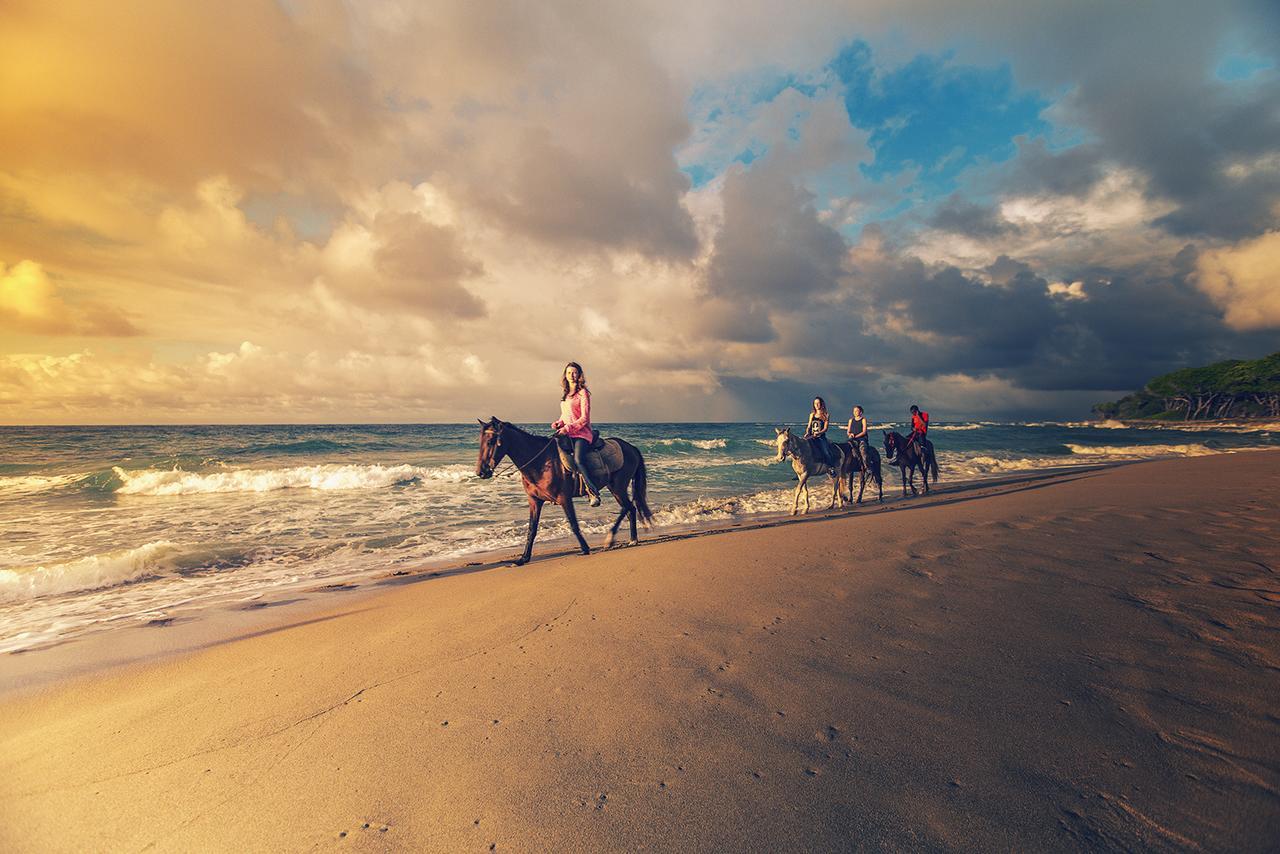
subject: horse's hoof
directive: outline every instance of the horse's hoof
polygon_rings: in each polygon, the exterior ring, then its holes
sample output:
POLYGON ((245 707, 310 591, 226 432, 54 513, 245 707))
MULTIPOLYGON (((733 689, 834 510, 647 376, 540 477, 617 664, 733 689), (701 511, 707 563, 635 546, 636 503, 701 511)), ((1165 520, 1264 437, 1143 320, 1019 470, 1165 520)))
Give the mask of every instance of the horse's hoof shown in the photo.
POLYGON ((604 550, 608 550, 614 546, 614 536, 609 536, 604 542, 600 549, 604 550))
POLYGON ((521 557, 513 560, 512 564, 517 567, 525 565, 529 561, 525 558, 521 557))

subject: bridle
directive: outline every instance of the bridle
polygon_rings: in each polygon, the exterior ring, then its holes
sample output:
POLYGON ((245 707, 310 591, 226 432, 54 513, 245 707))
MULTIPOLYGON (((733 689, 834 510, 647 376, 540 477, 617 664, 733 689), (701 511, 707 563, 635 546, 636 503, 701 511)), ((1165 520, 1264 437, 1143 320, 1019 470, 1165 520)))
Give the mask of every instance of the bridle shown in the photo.
MULTIPOLYGON (((500 471, 493 467, 486 461, 483 466, 489 469, 490 476, 505 475, 518 470, 522 475, 526 474, 525 469, 532 464, 540 457, 557 441, 555 435, 524 463, 518 463, 511 454, 502 448, 501 429, 496 427, 493 432, 494 439, 490 456, 496 460, 499 450, 506 454, 508 463, 511 467, 505 471, 500 471)), ((485 427, 495 427, 491 423, 485 427)))
POLYGON ((794 445, 798 440, 788 429, 786 432, 778 434, 780 438, 785 436, 785 440, 782 444, 779 458, 776 462, 782 462, 786 460, 788 455, 795 457, 795 453, 793 449, 794 445))

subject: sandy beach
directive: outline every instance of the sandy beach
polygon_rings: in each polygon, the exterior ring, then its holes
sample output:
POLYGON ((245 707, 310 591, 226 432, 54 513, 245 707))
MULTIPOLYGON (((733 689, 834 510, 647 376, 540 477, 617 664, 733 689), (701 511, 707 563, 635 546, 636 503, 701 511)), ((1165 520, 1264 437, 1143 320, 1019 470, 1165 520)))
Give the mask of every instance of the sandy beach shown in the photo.
POLYGON ((14 851, 153 850, 802 850, 1035 849, 1263 850, 1280 838, 1280 452, 1173 459, 957 490, 944 484, 930 499, 577 557, 548 555, 523 568, 499 566, 437 577, 279 617, 234 640, 59 682, 0 700, 0 847, 14 851))

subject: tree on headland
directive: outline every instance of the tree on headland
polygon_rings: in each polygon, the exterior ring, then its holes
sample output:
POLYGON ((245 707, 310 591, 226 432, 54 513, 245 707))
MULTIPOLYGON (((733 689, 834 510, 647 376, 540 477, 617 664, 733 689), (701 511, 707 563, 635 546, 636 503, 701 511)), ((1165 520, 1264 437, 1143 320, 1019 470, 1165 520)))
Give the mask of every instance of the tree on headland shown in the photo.
POLYGON ((1097 404, 1093 409, 1096 416, 1112 419, 1130 419, 1193 420, 1262 417, 1280 417, 1280 352, 1255 360, 1229 360, 1206 366, 1180 369, 1151 380, 1143 390, 1115 401, 1097 404))

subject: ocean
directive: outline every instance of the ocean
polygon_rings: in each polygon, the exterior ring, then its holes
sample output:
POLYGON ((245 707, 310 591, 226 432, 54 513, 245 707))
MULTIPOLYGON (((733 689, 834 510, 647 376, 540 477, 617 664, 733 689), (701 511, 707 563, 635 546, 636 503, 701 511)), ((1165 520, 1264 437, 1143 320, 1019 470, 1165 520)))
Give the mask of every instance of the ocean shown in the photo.
MULTIPOLYGON (((513 472, 487 481, 475 477, 478 425, 85 427, 0 428, 0 652, 30 649, 119 625, 144 624, 182 613, 281 595, 291 589, 341 583, 497 550, 519 551, 525 536, 528 509, 519 479, 513 472)), ((693 528, 789 510, 794 477, 789 464, 774 463, 773 423, 702 423, 601 425, 602 435, 620 435, 640 448, 649 468, 649 499, 659 531, 693 528)), ((1208 455, 1280 446, 1280 424, 1129 426, 1113 422, 983 422, 937 423, 931 428, 944 484, 1043 469, 1152 458, 1208 455)), ((607 493, 599 509, 577 504, 589 543, 598 544, 617 509, 607 493)), ((561 512, 553 507, 543 513, 540 549, 568 534, 561 512)), ((886 469, 886 501, 901 495, 897 471, 886 469)), ((813 495, 821 508, 829 494, 820 488, 813 495)))

